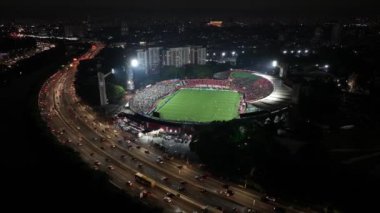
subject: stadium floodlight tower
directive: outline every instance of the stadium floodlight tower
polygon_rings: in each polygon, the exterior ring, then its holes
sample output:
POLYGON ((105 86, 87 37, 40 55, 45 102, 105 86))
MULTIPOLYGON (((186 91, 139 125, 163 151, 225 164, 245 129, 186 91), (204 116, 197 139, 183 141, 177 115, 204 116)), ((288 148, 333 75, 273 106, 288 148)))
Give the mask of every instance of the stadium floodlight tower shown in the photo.
POLYGON ((106 88, 105 81, 106 77, 110 75, 115 73, 115 69, 112 68, 111 71, 106 74, 101 73, 103 72, 98 72, 97 74, 98 78, 99 92, 100 100, 100 104, 102 107, 108 104, 108 99, 106 93, 106 88))
POLYGON ((127 89, 130 90, 134 90, 134 69, 136 69, 139 65, 139 61, 136 59, 131 59, 130 63, 128 64, 127 65, 127 89))
POLYGON ((286 73, 285 74, 284 69, 282 65, 281 66, 277 60, 273 60, 272 63, 272 67, 275 68, 279 68, 279 76, 280 78, 284 78, 286 73))

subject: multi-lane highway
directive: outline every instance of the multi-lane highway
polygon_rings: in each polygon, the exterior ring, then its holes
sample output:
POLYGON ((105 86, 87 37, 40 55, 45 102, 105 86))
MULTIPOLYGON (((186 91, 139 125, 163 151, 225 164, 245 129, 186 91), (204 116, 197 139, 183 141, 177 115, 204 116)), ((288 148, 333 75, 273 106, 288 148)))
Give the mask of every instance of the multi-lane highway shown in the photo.
POLYGON ((254 191, 243 188, 232 183, 223 182, 213 177, 208 176, 196 165, 192 165, 178 159, 168 159, 161 157, 163 153, 151 147, 139 143, 134 136, 121 131, 107 119, 99 116, 89 107, 84 104, 76 94, 73 84, 77 67, 81 60, 91 60, 105 45, 96 42, 87 53, 63 68, 48 79, 43 86, 39 95, 39 103, 41 114, 46 121, 49 127, 61 143, 66 144, 79 152, 83 160, 89 163, 93 168, 105 171, 109 174, 111 182, 118 187, 123 189, 130 194, 137 197, 144 191, 148 192, 147 196, 140 199, 144 202, 164 208, 166 212, 201 212, 207 208, 209 212, 247 212, 251 211, 262 212, 274 212, 274 207, 282 207, 288 212, 311 212, 310 210, 294 208, 277 203, 261 202, 262 195, 254 191), (155 187, 144 186, 135 181, 134 176, 137 171, 156 181, 155 187), (226 187, 234 193, 229 197, 225 192, 227 191, 226 187), (163 158, 163 163, 156 162, 158 158, 163 158), (168 195, 172 197, 163 199, 168 195), (194 178, 198 176, 203 178, 194 178))

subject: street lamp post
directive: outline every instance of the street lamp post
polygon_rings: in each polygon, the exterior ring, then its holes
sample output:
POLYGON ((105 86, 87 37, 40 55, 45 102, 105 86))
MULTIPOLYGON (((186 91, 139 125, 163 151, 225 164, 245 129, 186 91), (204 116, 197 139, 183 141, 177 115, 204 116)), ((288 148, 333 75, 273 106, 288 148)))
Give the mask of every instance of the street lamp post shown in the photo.
POLYGON ((136 59, 132 59, 128 65, 127 66, 127 89, 130 90, 134 90, 134 68, 137 68, 139 65, 139 61, 136 59))
POLYGON ((100 100, 100 104, 102 107, 108 104, 108 99, 106 93, 106 88, 105 81, 106 77, 110 75, 115 73, 115 71, 113 68, 110 73, 105 74, 101 73, 103 72, 98 72, 97 74, 98 78, 99 92, 100 100))
POLYGON ((272 63, 272 67, 275 68, 279 68, 279 76, 280 78, 284 78, 285 76, 285 74, 283 66, 279 64, 277 60, 273 60, 272 63))

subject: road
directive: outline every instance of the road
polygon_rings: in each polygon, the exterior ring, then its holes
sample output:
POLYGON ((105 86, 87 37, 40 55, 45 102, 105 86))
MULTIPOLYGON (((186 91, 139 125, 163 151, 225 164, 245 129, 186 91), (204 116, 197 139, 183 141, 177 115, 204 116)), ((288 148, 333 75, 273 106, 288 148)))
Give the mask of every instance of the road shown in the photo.
POLYGON ((283 207, 289 212, 311 212, 310 210, 294 208, 277 203, 261 202, 262 195, 256 192, 225 181, 221 181, 214 177, 210 177, 200 180, 193 178, 206 174, 197 165, 193 165, 178 159, 165 159, 162 164, 155 161, 164 154, 152 147, 138 143, 134 136, 121 131, 108 120, 100 116, 77 97, 73 83, 78 66, 81 60, 91 60, 105 46, 100 43, 94 43, 89 51, 60 70, 48 79, 43 86, 39 94, 39 105, 42 116, 51 130, 60 142, 68 145, 79 153, 84 161, 88 162, 94 169, 106 171, 109 175, 112 183, 133 196, 138 197, 143 190, 149 191, 150 195, 140 200, 144 202, 164 208, 166 212, 201 212, 206 206, 209 212, 231 212, 248 212, 250 208, 258 212, 272 212, 275 206, 283 207), (135 172, 139 172, 156 181, 156 186, 152 188, 141 185, 133 180, 135 172), (230 189, 234 194, 228 197, 224 192, 223 184, 228 184, 230 189), (166 193, 171 193, 175 195, 170 203, 164 200, 166 193), (183 186, 184 190, 179 192, 178 187, 183 186), (125 183, 132 181, 132 187, 125 183), (181 180, 187 184, 180 184, 181 180), (168 180, 163 180, 164 176, 168 180))

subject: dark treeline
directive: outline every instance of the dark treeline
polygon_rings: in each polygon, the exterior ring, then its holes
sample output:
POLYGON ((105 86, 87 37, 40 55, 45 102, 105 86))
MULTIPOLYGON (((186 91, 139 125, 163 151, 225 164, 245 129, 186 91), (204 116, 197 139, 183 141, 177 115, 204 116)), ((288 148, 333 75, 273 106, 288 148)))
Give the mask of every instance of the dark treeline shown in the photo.
POLYGON ((41 120, 37 106, 37 96, 40 88, 45 80, 53 73, 60 68, 61 64, 65 64, 82 51, 74 51, 67 55, 62 53, 52 60, 44 59, 43 67, 27 67, 34 72, 27 73, 4 88, 0 88, 0 94, 2 101, 0 105, 2 114, 1 119, 2 152, 0 164, 3 170, 0 180, 0 187, 5 196, 3 198, 3 208, 22 209, 26 207, 31 210, 51 210, 56 207, 62 210, 84 209, 90 211, 103 209, 130 212, 160 212, 160 210, 142 205, 138 200, 117 189, 108 182, 108 177, 103 173, 93 171, 88 164, 84 163, 76 152, 69 148, 58 143, 48 130, 45 123, 41 120))

